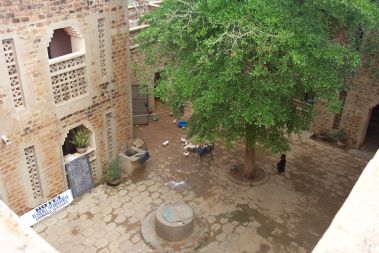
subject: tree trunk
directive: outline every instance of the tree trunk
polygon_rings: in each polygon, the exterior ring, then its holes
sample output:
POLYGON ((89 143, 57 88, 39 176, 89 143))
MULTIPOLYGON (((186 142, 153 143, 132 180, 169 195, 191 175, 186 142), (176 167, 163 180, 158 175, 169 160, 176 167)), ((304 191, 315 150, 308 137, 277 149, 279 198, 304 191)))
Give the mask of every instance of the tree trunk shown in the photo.
POLYGON ((246 139, 245 143, 246 147, 245 152, 245 157, 244 172, 245 176, 249 178, 253 178, 255 175, 256 166, 255 165, 255 156, 256 136, 256 131, 254 126, 250 124, 246 124, 246 139))

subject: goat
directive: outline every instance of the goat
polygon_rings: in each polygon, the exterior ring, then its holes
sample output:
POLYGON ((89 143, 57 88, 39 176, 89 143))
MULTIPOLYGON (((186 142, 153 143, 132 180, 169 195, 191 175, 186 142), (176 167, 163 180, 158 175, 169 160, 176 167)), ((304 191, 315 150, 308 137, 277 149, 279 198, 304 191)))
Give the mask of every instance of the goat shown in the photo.
POLYGON ((186 150, 191 153, 192 153, 192 155, 193 157, 196 152, 196 150, 199 146, 200 145, 195 145, 190 143, 190 144, 187 145, 183 148, 186 150))
POLYGON ((211 155, 211 159, 213 160, 213 156, 212 151, 214 148, 214 144, 205 144, 204 146, 200 146, 195 149, 195 151, 200 157, 202 163, 202 157, 207 154, 210 154, 211 155))
POLYGON ((198 154, 200 157, 202 163, 202 157, 207 154, 211 154, 212 161, 213 159, 213 155, 212 151, 214 148, 214 144, 196 145, 195 145, 191 143, 187 145, 183 148, 186 150, 190 153, 192 153, 192 157, 194 157, 195 154, 198 154))

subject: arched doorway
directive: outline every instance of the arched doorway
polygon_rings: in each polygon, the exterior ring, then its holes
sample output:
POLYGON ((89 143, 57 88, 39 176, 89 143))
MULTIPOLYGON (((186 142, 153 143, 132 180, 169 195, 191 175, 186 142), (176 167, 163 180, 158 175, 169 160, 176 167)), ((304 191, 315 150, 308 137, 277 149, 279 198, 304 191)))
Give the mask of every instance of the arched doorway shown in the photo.
MULTIPOLYGON (((95 135, 93 131, 85 125, 82 124, 68 130, 66 137, 62 145, 62 152, 64 165, 72 160, 84 155, 88 156, 89 161, 91 169, 93 180, 95 183, 98 182, 101 177, 101 173, 98 172, 98 168, 97 163, 96 154, 95 135), (78 128, 83 128, 87 129, 89 135, 88 144, 87 148, 85 153, 77 153, 75 146, 72 143, 73 137, 78 128)), ((66 180, 68 188, 70 188, 67 180, 66 180)), ((67 177, 66 173, 65 174, 67 177)))
POLYGON ((371 152, 375 152, 378 150, 379 146, 379 105, 376 105, 375 107, 370 110, 370 115, 371 114, 366 133, 365 139, 363 144, 362 147, 363 150, 371 152))

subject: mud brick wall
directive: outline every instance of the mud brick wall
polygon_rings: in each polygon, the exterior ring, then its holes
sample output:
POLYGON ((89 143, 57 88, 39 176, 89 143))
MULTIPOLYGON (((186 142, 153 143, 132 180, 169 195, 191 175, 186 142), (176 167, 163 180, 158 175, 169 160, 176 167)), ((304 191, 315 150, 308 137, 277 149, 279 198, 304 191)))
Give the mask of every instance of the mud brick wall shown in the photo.
POLYGON ((131 49, 131 62, 132 66, 131 77, 131 81, 132 85, 141 85, 142 83, 153 82, 154 80, 154 70, 149 67, 145 66, 144 62, 145 58, 143 54, 139 49, 140 48, 133 48, 135 49, 131 49))
POLYGON ((96 168, 98 175, 97 181, 101 180, 107 163, 111 159, 109 149, 109 134, 106 128, 107 124, 106 115, 111 113, 113 154, 117 154, 132 138, 130 85, 129 79, 128 20, 126 1, 112 0, 86 1, 78 0, 60 1, 5 0, 0 2, 0 85, 0 133, 6 135, 11 141, 12 145, 6 145, 0 140, 0 198, 18 214, 26 212, 67 189, 65 177, 62 147, 69 130, 79 125, 85 125, 93 135, 93 144, 96 168), (52 87, 52 79, 47 50, 55 29, 69 28, 84 39, 85 51, 85 93, 62 103, 57 103, 55 91, 52 87), (103 46, 99 41, 99 19, 103 19, 103 46), (6 48, 4 43, 10 39, 14 47, 6 48), (9 57, 13 57, 13 63, 9 64, 9 57), (101 56, 100 47, 104 50, 101 56))
MULTIPOLYGON (((350 144, 354 147, 359 147, 364 141, 369 121, 371 116, 370 111, 374 107, 379 104, 379 80, 374 77, 367 69, 361 67, 358 70, 352 82, 352 89, 348 90, 344 107, 342 111, 339 129, 344 129, 348 136, 350 144)), ((332 128, 335 115, 327 111, 324 105, 320 104, 317 107, 318 113, 313 123, 312 130, 316 132, 327 132, 332 133, 334 131, 332 128)))
POLYGON ((314 132, 328 133, 331 131, 333 122, 335 115, 327 110, 326 106, 324 101, 320 101, 316 103, 314 108, 315 112, 315 117, 312 123, 311 124, 311 130, 316 131, 314 132))
MULTIPOLYGON (((149 111, 151 112, 155 110, 153 91, 154 80, 154 76, 155 72, 153 68, 146 66, 144 62, 145 58, 143 54, 139 49, 138 47, 130 50, 131 56, 131 75, 130 82, 131 80, 131 85, 147 85, 149 90, 148 91, 148 97, 149 111)), ((137 32, 133 32, 134 34, 135 37, 137 32)))

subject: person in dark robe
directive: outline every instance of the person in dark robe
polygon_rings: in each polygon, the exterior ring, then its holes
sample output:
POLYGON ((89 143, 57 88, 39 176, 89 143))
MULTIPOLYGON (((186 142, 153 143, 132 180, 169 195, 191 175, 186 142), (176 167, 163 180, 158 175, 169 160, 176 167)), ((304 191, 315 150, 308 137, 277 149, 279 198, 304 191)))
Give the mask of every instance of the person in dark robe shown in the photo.
POLYGON ((282 153, 281 158, 277 165, 278 173, 279 175, 283 175, 284 177, 286 162, 286 156, 287 155, 283 154, 282 153))

